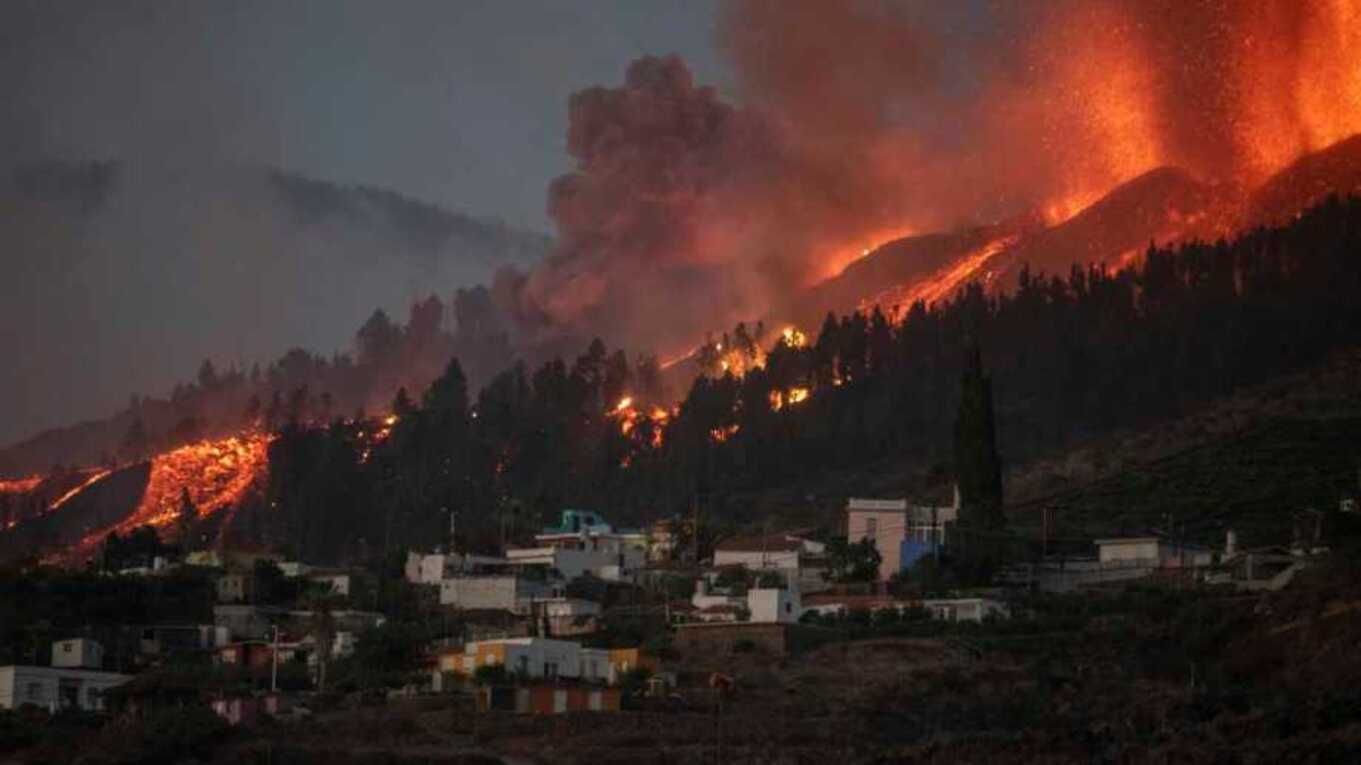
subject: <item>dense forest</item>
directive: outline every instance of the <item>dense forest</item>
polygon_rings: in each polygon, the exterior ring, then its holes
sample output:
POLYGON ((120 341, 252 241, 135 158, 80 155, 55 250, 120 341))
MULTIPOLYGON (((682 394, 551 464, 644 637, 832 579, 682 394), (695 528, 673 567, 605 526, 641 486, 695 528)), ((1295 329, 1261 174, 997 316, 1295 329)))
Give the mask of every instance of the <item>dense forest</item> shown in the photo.
POLYGON ((1175 417, 1240 386, 1302 367, 1361 339, 1361 200, 1332 198, 1285 227, 1250 231, 1235 240, 1149 248, 1139 265, 1116 272, 1077 267, 1065 276, 1023 273, 1014 293, 994 296, 975 283, 940 305, 912 305, 892 320, 882 310, 827 318, 814 339, 739 326, 690 362, 706 367, 677 407, 659 398, 656 362, 634 363, 598 342, 570 363, 557 359, 534 369, 514 365, 473 395, 457 358, 423 393, 398 393, 390 433, 376 421, 337 418, 328 427, 293 418, 271 447, 268 495, 247 513, 244 533, 289 546, 308 559, 332 559, 442 543, 455 513, 460 543, 487 549, 534 528, 565 506, 592 507, 624 525, 686 514, 700 504, 707 516, 730 523, 750 522, 754 511, 734 499, 752 491, 792 485, 835 470, 872 463, 912 463, 948 482, 953 471, 952 444, 967 346, 977 342, 996 397, 997 437, 1003 461, 1024 461, 1110 430, 1175 417), (777 338, 767 351, 760 342, 768 333, 777 338))

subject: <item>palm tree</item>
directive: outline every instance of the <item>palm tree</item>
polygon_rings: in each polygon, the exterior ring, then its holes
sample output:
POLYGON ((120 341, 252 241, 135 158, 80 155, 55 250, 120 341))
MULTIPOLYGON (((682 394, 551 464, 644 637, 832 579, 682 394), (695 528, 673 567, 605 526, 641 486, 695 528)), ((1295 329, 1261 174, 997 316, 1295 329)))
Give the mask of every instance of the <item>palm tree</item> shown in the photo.
POLYGON ((322 693, 326 687, 327 671, 336 631, 333 611, 340 602, 340 598, 328 588, 324 590, 312 590, 304 594, 302 602, 305 608, 311 612, 310 623, 310 632, 315 642, 317 662, 317 690, 322 693))

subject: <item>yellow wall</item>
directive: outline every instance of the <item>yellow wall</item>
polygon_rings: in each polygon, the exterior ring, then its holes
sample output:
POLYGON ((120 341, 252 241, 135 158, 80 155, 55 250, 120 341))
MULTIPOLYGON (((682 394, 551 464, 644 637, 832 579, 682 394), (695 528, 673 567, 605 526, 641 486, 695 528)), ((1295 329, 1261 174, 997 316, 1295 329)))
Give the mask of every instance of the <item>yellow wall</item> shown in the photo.
POLYGON ((505 665, 506 648, 505 644, 496 644, 478 643, 474 649, 475 653, 471 656, 465 653, 452 653, 441 654, 439 658, 439 667, 441 671, 468 675, 472 675, 478 667, 492 665, 505 665))
POLYGON ((656 663, 654 659, 643 654, 639 648, 626 648, 622 649, 610 649, 609 654, 609 661, 611 665, 617 672, 621 673, 643 667, 652 670, 656 669, 656 663))

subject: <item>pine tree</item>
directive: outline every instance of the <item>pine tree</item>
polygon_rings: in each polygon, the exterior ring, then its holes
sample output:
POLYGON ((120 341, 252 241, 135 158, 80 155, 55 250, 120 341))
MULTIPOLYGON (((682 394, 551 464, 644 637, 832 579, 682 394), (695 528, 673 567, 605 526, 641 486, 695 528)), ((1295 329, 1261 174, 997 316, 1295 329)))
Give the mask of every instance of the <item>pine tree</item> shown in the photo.
POLYGON ((187 487, 183 487, 176 516, 176 528, 180 546, 187 551, 192 547, 192 534, 199 516, 198 508, 194 503, 187 487))
POLYGON ((961 379, 961 394, 954 435, 955 466, 961 504, 959 521, 968 529, 995 530, 1004 526, 1001 462, 996 449, 994 412, 990 377, 983 372, 980 350, 976 342, 971 342, 966 353, 965 367, 961 379))

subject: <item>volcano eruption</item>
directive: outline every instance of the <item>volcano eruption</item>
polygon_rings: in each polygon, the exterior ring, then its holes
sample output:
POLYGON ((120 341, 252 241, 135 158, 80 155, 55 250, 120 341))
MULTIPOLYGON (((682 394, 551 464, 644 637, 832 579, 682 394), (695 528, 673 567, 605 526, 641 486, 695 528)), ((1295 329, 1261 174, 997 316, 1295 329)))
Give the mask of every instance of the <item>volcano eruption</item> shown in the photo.
MULTIPOLYGON (((736 0, 725 5, 719 35, 737 73, 739 97, 731 103, 695 82, 685 64, 675 57, 636 61, 619 88, 591 88, 573 98, 568 146, 577 167, 553 185, 549 201, 561 238, 555 255, 529 273, 503 273, 499 294, 528 347, 548 339, 601 337, 674 356, 706 330, 776 313, 802 290, 842 274, 817 292, 839 292, 860 276, 846 266, 907 233, 941 232, 957 241, 954 258, 979 257, 970 232, 1036 218, 1053 228, 998 245, 990 258, 1064 274, 1072 264, 1120 264, 1151 243, 1216 237, 1305 206, 1322 193, 1354 189, 1354 159, 1342 148, 1294 171, 1310 180, 1272 179, 1288 165, 1361 131, 1361 6, 1356 0, 1077 0, 989 7, 984 15, 931 3, 838 3, 736 0)), ((897 284, 867 284, 827 304, 847 311, 888 289, 901 298, 912 278, 940 277, 949 243, 923 238, 890 271, 897 284)))
MULTIPOLYGON (((1072 0, 956 8, 954 4, 733 0, 723 5, 718 36, 736 77, 729 92, 703 85, 679 56, 646 56, 631 63, 618 85, 585 88, 570 99, 566 149, 573 165, 546 192, 558 236, 551 254, 533 265, 502 268, 485 294, 517 357, 532 363, 578 352, 593 338, 665 359, 688 358, 706 335, 743 321, 811 329, 828 313, 874 310, 901 317, 912 304, 946 302, 971 281, 1002 292, 1015 285, 1022 270, 1061 276, 1075 267, 1115 270, 1134 263, 1150 245, 1215 240, 1291 219, 1329 194, 1361 191, 1361 0, 1072 0)), ((168 451, 145 466, 117 521, 168 525, 172 505, 187 485, 209 514, 225 513, 261 483, 266 435, 248 433, 194 445, 218 477, 201 489, 187 476, 201 472, 189 455, 168 451)), ((107 476, 89 471, 0 482, 12 527, 82 505, 79 495, 101 489, 131 468, 107 476)), ((694 374, 694 365, 678 365, 676 375, 694 374)))

